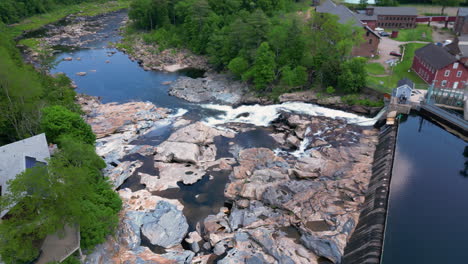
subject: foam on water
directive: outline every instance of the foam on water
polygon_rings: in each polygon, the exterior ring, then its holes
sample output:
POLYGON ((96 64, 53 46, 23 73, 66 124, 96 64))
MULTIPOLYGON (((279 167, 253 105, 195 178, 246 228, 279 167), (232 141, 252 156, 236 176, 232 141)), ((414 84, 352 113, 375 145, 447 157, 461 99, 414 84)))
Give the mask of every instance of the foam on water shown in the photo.
POLYGON ((287 103, 271 105, 243 105, 236 108, 227 105, 207 104, 201 106, 205 108, 213 110, 222 111, 223 113, 214 117, 209 117, 204 120, 207 124, 214 126, 231 122, 235 122, 251 124, 258 126, 267 126, 278 117, 281 111, 292 112, 314 116, 323 116, 333 118, 342 118, 346 119, 348 123, 364 126, 372 126, 383 113, 383 111, 373 118, 369 118, 351 113, 319 106, 318 105, 298 102, 287 102, 287 103))

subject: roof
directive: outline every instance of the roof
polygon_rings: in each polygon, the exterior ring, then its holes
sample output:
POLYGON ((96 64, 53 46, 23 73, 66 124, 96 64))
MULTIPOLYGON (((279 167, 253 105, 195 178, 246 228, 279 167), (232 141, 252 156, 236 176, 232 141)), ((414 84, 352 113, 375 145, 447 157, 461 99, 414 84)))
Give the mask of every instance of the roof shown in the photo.
MULTIPOLYGON (((14 178, 25 170, 27 166, 27 162, 31 162, 32 159, 35 162, 45 163, 50 156, 47 141, 44 133, 39 135, 35 136, 0 147, 0 186, 2 186, 1 195, 6 193, 8 186, 7 182, 14 178)), ((2 217, 6 214, 8 210, 0 211, 0 217, 2 217)))
POLYGON ((338 23, 345 24, 350 22, 351 21, 354 26, 357 26, 364 27, 364 26, 358 17, 350 10, 346 7, 342 5, 337 5, 333 2, 330 0, 325 0, 320 6, 316 7, 316 12, 321 13, 326 13, 335 15, 339 17, 338 23))
POLYGON ((468 35, 464 35, 457 37, 453 42, 446 46, 445 47, 449 53, 451 53, 453 55, 458 55, 461 57, 468 57, 468 35))
POLYGON ((363 27, 370 32, 376 36, 380 39, 381 37, 369 27, 362 23, 357 14, 353 12, 345 6, 343 5, 336 5, 333 1, 329 0, 325 0, 320 6, 316 7, 316 12, 321 13, 326 13, 335 15, 339 17, 338 22, 342 24, 350 23, 350 20, 354 26, 363 27))
POLYGON ((417 9, 413 7, 374 7, 374 13, 378 14, 379 15, 396 15, 413 16, 417 16, 418 14, 417 9))
POLYGON ((440 69, 456 61, 457 61, 456 57, 448 52, 444 47, 437 46, 431 43, 415 51, 415 56, 416 56, 424 61, 436 69, 440 69))
POLYGON ((399 80, 397 84, 397 87, 404 86, 402 85, 407 85, 411 88, 413 89, 414 88, 414 84, 411 80, 407 78, 402 78, 404 79, 399 80))
POLYGON ((468 8, 459 8, 458 11, 457 16, 468 16, 468 8))
POLYGON ((356 16, 361 20, 377 20, 379 14, 380 15, 396 15, 413 16, 417 16, 418 13, 416 8, 412 7, 377 7, 373 6, 375 7, 368 7, 369 8, 373 8, 374 10, 373 14, 372 15, 368 15, 366 14, 366 10, 358 10, 356 16))
POLYGON ((361 21, 364 20, 377 20, 377 14, 375 13, 372 14, 374 15, 368 15, 366 14, 366 10, 358 10, 358 13, 356 15, 361 21))

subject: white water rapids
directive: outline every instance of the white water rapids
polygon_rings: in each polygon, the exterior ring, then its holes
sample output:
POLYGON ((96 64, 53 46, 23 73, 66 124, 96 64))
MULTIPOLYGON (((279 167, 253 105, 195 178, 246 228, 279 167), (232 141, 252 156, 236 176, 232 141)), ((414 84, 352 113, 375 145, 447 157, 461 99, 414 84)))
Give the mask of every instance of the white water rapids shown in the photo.
POLYGON ((209 125, 214 126, 231 122, 251 124, 258 126, 267 126, 278 117, 281 111, 292 112, 314 116, 322 116, 335 119, 340 118, 346 119, 348 123, 363 126, 372 126, 381 116, 384 112, 383 110, 376 116, 373 118, 369 118, 340 110, 336 110, 312 104, 297 102, 287 102, 287 103, 271 105, 243 105, 236 108, 227 105, 207 104, 201 106, 205 108, 225 112, 215 117, 209 117, 204 120, 209 125))

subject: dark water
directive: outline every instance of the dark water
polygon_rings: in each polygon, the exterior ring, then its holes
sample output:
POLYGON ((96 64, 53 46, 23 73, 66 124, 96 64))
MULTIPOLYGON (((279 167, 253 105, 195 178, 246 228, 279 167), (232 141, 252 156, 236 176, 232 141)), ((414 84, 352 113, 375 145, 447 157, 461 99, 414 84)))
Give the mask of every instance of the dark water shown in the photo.
POLYGON ((192 185, 185 185, 180 182, 178 184, 179 188, 175 189, 170 189, 152 193, 155 195, 171 199, 178 199, 184 206, 183 212, 187 219, 190 231, 194 231, 196 226, 197 222, 201 221, 209 215, 218 213, 220 208, 225 204, 224 188, 228 181, 230 171, 209 171, 202 179, 192 185), (209 175, 213 175, 211 180, 209 175))
POLYGON ((401 123, 399 128, 395 158, 395 163, 391 183, 389 208, 384 245, 383 264, 435 264, 468 263, 468 178, 466 174, 467 170, 468 146, 465 141, 449 133, 435 124, 419 116, 412 115, 401 123))

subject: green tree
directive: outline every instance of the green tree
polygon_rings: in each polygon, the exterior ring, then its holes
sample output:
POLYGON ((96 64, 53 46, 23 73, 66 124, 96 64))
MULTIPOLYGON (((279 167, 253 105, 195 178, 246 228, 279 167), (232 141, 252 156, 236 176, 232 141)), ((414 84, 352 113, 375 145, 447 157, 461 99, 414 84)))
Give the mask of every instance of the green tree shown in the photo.
POLYGON ((228 69, 238 77, 240 77, 248 70, 249 66, 249 64, 247 60, 241 57, 237 57, 232 60, 231 61, 228 66, 228 69))
POLYGON ((350 93, 356 93, 360 91, 360 89, 366 85, 366 78, 367 74, 365 69, 366 59, 361 57, 357 57, 348 61, 343 64, 341 73, 338 78, 338 87, 344 91, 350 93))
POLYGON ((3 261, 10 263, 23 263, 33 259, 38 255, 37 243, 47 236, 63 228, 65 224, 74 225, 79 225, 81 233, 81 244, 83 248, 91 248, 97 244, 105 241, 105 237, 113 232, 118 222, 118 213, 121 208, 121 202, 118 194, 113 191, 109 183, 102 178, 101 171, 106 165, 95 152, 94 146, 83 143, 70 136, 62 136, 59 140, 61 147, 60 151, 49 160, 47 167, 43 166, 36 167, 27 170, 9 182, 8 193, 0 198, 0 204, 2 208, 10 208, 9 217, 0 223, 0 255, 3 261))
POLYGON ((359 0, 358 10, 359 9, 364 9, 366 8, 368 4, 368 0, 359 0))
POLYGON ((88 144, 94 145, 96 138, 90 126, 83 120, 79 114, 72 112, 64 107, 60 106, 50 106, 52 107, 47 107, 42 110, 43 115, 41 121, 41 129, 45 132, 49 142, 59 143, 59 137, 64 135, 68 135, 75 138, 88 144))
POLYGON ((290 88, 288 89, 294 88, 298 88, 306 84, 308 77, 307 70, 306 68, 302 66, 298 66, 292 69, 291 68, 290 66, 284 66, 281 70, 281 83, 286 86, 290 88))
POLYGON ((275 78, 275 74, 276 66, 274 54, 271 50, 268 43, 264 41, 257 50, 254 64, 251 68, 243 77, 245 79, 252 79, 256 89, 260 91, 266 88, 268 84, 270 84, 275 78))

